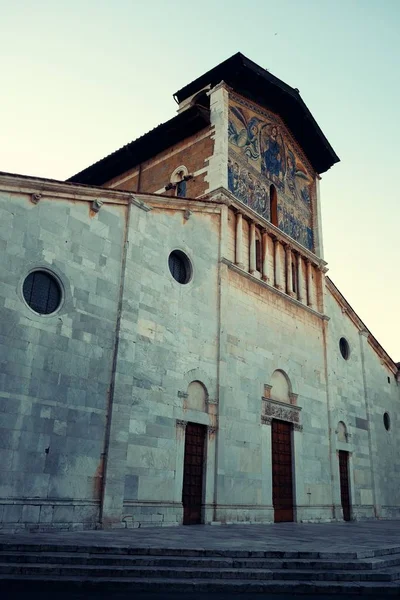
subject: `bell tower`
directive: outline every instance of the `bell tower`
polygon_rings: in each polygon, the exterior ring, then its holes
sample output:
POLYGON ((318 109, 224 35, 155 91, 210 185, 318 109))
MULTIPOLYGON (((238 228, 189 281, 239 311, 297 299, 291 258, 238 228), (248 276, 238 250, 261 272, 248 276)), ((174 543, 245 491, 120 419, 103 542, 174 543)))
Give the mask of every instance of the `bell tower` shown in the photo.
POLYGON ((190 106, 200 94, 209 96, 211 123, 215 130, 214 137, 215 145, 214 156, 210 159, 208 177, 210 192, 221 187, 227 189, 232 195, 317 256, 323 259, 323 253, 319 191, 320 174, 326 171, 339 159, 303 101, 298 90, 286 84, 239 53, 216 67, 175 94, 181 112, 190 106))

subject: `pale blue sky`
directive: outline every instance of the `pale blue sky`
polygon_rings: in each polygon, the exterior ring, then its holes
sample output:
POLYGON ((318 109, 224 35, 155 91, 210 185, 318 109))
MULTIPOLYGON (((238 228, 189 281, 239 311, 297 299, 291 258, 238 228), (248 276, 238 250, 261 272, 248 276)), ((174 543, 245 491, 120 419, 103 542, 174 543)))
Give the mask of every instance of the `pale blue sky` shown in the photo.
POLYGON ((2 59, 0 105, 0 170, 5 171, 64 179, 173 116, 177 108, 171 94, 238 50, 297 89, 341 159, 321 180, 325 253, 330 276, 393 359, 400 361, 399 331, 396 312, 400 285, 398 270, 400 259, 397 178, 399 174, 400 104, 400 0, 201 0, 96 1, 92 0, 42 1, 0 0, 0 48, 2 59))

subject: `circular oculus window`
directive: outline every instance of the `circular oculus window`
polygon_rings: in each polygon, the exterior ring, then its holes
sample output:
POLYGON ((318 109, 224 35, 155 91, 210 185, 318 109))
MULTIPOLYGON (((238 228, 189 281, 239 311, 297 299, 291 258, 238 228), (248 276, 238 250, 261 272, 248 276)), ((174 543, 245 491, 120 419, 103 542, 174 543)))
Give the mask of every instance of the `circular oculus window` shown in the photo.
POLYGON ((347 341, 344 337, 342 337, 339 342, 339 346, 342 357, 346 360, 348 360, 350 353, 350 349, 349 345, 347 341))
POLYGON ((190 260, 186 254, 179 250, 175 250, 169 255, 168 262, 169 268, 172 275, 177 282, 181 284, 186 284, 190 281, 192 274, 192 268, 190 260))
POLYGON ((62 288, 57 278, 50 272, 43 270, 33 270, 25 279, 22 287, 22 291, 25 301, 34 312, 41 315, 48 315, 54 313, 60 306, 62 299, 62 288))

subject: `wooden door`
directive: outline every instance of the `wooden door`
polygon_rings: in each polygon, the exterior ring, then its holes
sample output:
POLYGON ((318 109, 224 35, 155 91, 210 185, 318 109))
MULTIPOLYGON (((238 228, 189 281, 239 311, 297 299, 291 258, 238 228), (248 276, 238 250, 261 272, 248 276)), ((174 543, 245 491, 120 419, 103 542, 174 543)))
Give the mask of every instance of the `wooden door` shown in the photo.
POLYGON ((203 476, 204 454, 206 431, 206 427, 202 425, 191 423, 187 423, 186 429, 184 463, 183 486, 183 525, 200 524, 202 520, 203 486, 203 476))
POLYGON ((272 471, 274 518, 274 522, 284 522, 293 521, 293 488, 292 465, 292 424, 274 420, 272 422, 272 471))
POLYGON ((344 451, 339 451, 339 461, 340 481, 341 501, 343 512, 343 517, 345 521, 350 521, 350 500, 349 479, 348 456, 348 452, 344 451))

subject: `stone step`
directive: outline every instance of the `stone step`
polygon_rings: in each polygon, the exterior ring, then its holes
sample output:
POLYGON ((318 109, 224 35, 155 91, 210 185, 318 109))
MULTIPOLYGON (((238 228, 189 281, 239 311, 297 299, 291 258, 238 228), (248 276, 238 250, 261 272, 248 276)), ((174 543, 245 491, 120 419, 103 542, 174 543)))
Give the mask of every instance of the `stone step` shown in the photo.
POLYGON ((193 548, 158 548, 100 545, 57 544, 13 543, 1 542, 0 551, 16 552, 79 553, 124 555, 173 556, 246 558, 284 558, 315 559, 322 558, 327 560, 332 559, 339 559, 346 560, 378 557, 395 554, 400 554, 400 546, 390 546, 383 548, 350 552, 350 551, 325 552, 305 551, 253 550, 215 549, 193 548))
POLYGON ((23 553, 2 551, 0 555, 0 563, 4 564, 11 563, 29 565, 39 563, 50 565, 88 565, 162 567, 180 567, 254 569, 262 569, 329 570, 372 570, 383 569, 400 565, 400 554, 394 555, 389 555, 379 558, 341 561, 332 559, 328 561, 320 559, 316 560, 296 559, 261 559, 251 558, 243 559, 223 557, 204 557, 144 556, 101 554, 69 553, 43 553, 39 552, 23 553))
POLYGON ((375 599, 390 596, 399 597, 400 586, 392 582, 368 582, 284 581, 270 580, 266 581, 236 580, 169 579, 165 578, 117 578, 101 577, 97 578, 73 577, 66 578, 54 576, 45 580, 40 576, 33 576, 9 575, 0 577, 0 591, 22 593, 26 594, 26 587, 29 583, 29 594, 42 591, 44 582, 46 586, 46 592, 63 590, 64 593, 76 590, 103 590, 106 585, 111 597, 113 591, 126 591, 131 593, 140 591, 159 592, 161 588, 165 592, 218 592, 233 593, 247 592, 261 593, 316 594, 331 594, 338 597, 342 594, 357 594, 370 595, 375 599))
POLYGON ((23 578, 33 575, 41 576, 43 580, 56 576, 68 578, 78 576, 84 578, 144 578, 188 579, 206 580, 210 579, 247 580, 257 580, 332 581, 393 581, 400 578, 400 569, 396 567, 380 571, 322 571, 286 569, 276 570, 262 569, 209 568, 204 570, 188 567, 171 569, 167 567, 123 566, 105 566, 85 565, 67 566, 43 564, 34 564, 8 563, 0 566, 0 575, 19 575, 23 578))

